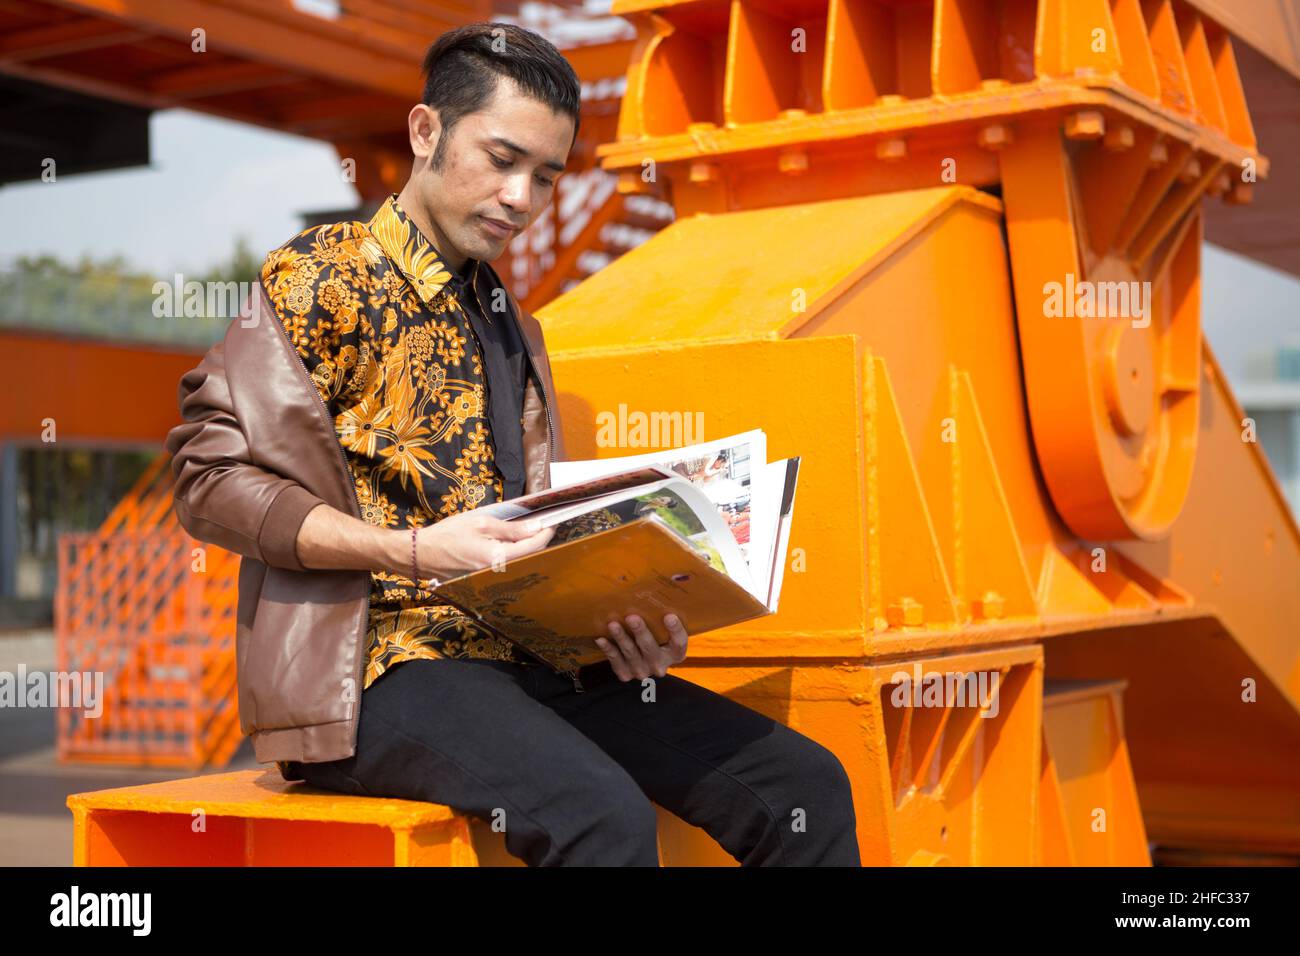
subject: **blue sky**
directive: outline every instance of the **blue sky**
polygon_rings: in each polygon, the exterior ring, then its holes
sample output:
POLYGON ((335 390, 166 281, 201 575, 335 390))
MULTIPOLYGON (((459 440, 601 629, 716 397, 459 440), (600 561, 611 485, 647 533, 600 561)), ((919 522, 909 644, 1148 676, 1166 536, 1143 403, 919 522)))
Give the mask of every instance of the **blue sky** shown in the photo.
MULTIPOLYGON (((350 207, 358 203, 356 190, 343 179, 334 149, 323 143, 179 110, 156 113, 151 120, 151 166, 113 172, 68 176, 52 185, 35 181, 0 188, 0 221, 9 227, 0 231, 0 264, 20 255, 49 252, 71 260, 87 254, 100 258, 119 253, 139 269, 169 280, 174 272, 200 271, 228 257, 241 234, 259 256, 300 231, 302 212, 350 207)), ((1243 381, 1253 354, 1268 353, 1287 340, 1300 344, 1300 280, 1209 245, 1203 257, 1203 329, 1232 381, 1243 381)), ((1257 201, 1267 202, 1267 182, 1260 188, 1257 201)))

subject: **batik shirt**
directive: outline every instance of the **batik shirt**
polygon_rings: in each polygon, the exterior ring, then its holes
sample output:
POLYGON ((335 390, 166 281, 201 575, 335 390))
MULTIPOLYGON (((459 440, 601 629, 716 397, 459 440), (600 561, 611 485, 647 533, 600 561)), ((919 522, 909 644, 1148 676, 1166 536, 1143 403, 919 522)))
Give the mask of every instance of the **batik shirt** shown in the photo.
MULTIPOLYGON (((391 195, 369 222, 346 222, 309 228, 266 257, 261 275, 266 292, 325 404, 346 457, 364 521, 387 529, 424 528, 446 517, 503 499, 504 480, 495 460, 482 351, 457 290, 473 296, 472 286, 459 281, 391 195)), ((472 657, 536 664, 536 659, 451 605, 438 603, 431 591, 404 575, 372 571, 363 691, 396 663, 419 658, 472 657)), ((498 313, 491 321, 510 320, 498 313)))

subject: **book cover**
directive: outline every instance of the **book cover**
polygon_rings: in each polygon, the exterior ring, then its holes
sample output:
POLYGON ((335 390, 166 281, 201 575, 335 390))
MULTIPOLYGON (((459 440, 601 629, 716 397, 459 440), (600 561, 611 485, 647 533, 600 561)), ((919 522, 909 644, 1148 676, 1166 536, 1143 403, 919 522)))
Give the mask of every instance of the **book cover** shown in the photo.
POLYGON ((676 613, 689 634, 699 633, 771 613, 766 605, 711 562, 710 556, 650 512, 631 521, 550 546, 496 568, 489 567, 443 583, 434 590, 439 599, 455 605, 561 672, 608 659, 594 639, 608 636, 607 624, 633 613, 641 616, 660 645, 669 640, 661 618, 668 612, 676 613))

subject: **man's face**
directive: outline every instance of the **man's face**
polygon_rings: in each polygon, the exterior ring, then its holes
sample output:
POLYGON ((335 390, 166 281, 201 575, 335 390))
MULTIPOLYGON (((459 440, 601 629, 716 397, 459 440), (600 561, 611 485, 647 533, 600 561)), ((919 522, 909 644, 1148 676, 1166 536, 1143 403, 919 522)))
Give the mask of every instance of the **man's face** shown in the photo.
POLYGON ((493 95, 481 110, 461 117, 448 134, 438 125, 436 113, 429 112, 435 136, 421 145, 412 134, 417 170, 411 179, 444 260, 458 269, 467 257, 491 262, 503 253, 508 243, 536 219, 552 198, 556 179, 562 169, 573 141, 574 127, 572 118, 521 92, 513 81, 502 76, 493 95), (432 168, 430 162, 438 136, 450 135, 439 168, 432 168))

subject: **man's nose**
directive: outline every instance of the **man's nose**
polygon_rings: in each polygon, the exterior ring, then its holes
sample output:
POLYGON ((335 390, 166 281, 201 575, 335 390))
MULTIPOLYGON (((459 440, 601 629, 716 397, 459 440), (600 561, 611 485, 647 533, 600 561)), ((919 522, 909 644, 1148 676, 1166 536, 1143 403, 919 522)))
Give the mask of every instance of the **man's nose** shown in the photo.
POLYGON ((527 216, 530 210, 531 198, 531 185, 528 176, 521 175, 507 177, 503 183, 498 195, 499 201, 507 208, 521 216, 527 216))

